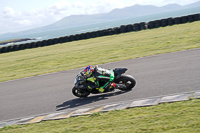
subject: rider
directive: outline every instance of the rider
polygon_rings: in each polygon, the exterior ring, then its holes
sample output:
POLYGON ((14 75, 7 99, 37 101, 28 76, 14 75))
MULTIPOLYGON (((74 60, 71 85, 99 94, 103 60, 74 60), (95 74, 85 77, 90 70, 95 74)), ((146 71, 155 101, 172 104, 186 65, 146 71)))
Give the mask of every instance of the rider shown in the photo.
POLYGON ((92 85, 88 86, 88 89, 92 89, 94 88, 98 89, 98 91, 102 93, 103 92, 105 91, 103 90, 114 89, 115 87, 115 83, 113 83, 114 79, 114 74, 113 70, 108 69, 110 70, 108 70, 97 66, 93 66, 89 65, 84 69, 84 72, 86 75, 88 79, 86 79, 94 83, 96 85, 92 85), (103 84, 101 84, 102 82, 100 81, 104 81, 103 84))

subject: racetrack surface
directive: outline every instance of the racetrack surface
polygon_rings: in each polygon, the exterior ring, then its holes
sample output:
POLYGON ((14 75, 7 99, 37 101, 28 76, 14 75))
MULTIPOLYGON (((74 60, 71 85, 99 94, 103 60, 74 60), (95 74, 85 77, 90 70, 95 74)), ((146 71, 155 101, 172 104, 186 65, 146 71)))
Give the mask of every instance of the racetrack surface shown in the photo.
POLYGON ((103 94, 95 95, 89 95, 89 97, 84 99, 76 98, 71 92, 73 85, 74 80, 76 76, 83 68, 65 71, 43 75, 26 78, 10 81, 0 83, 0 121, 17 118, 24 117, 58 111, 63 111, 66 109, 71 109, 88 107, 111 103, 115 103, 123 101, 138 99, 163 95, 167 95, 177 93, 187 92, 191 91, 200 90, 200 48, 196 49, 156 55, 147 57, 133 59, 98 65, 105 68, 112 69, 118 67, 123 67, 128 68, 127 74, 131 75, 135 77, 137 83, 135 88, 131 91, 127 92, 117 91, 103 94))

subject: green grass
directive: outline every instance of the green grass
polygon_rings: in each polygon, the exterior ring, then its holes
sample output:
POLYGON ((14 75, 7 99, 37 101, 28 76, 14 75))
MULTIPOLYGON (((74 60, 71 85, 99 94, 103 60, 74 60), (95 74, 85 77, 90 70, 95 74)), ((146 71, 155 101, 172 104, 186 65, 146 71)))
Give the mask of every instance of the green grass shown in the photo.
POLYGON ((10 40, 0 41, 0 43, 8 43, 19 39, 12 39, 10 40))
POLYGON ((19 125, 9 126, 0 129, 0 133, 74 133, 72 132, 81 133, 111 133, 109 132, 116 133, 175 133, 200 133, 200 99, 190 99, 192 100, 180 102, 160 104, 156 106, 136 108, 127 109, 123 110, 112 111, 105 113, 101 113, 101 112, 90 115, 85 116, 73 117, 67 119, 48 121, 44 121, 40 123, 36 124, 19 125))
POLYGON ((8 40, 0 41, 0 45, 2 43, 9 43, 17 41, 20 41, 22 39, 10 39, 12 40, 8 40))
POLYGON ((1 54, 0 55, 0 82, 32 76, 48 73, 55 72, 72 69, 76 68, 83 67, 89 64, 100 64, 104 63, 117 61, 134 58, 147 56, 164 53, 177 51, 196 48, 200 48, 200 21, 190 23, 170 26, 163 28, 154 29, 150 30, 145 30, 137 32, 133 32, 116 35, 102 37, 85 40, 71 42, 50 46, 31 49, 1 54))

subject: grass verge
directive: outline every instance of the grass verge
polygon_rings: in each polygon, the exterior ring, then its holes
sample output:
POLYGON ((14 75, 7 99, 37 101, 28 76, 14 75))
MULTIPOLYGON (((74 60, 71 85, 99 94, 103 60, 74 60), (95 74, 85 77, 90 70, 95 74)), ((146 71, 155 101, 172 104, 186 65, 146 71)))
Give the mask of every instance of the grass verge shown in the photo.
POLYGON ((90 115, 85 116, 73 117, 66 119, 50 121, 44 121, 40 123, 36 124, 19 125, 9 126, 0 129, 0 133, 37 133, 41 132, 50 133, 71 133, 75 132, 88 133, 109 132, 122 133, 140 133, 144 132, 153 133, 200 133, 200 99, 190 99, 192 100, 173 103, 160 104, 156 106, 126 109, 124 110, 111 111, 106 113, 101 113, 101 112, 90 115))
POLYGON ((89 64, 99 64, 140 57, 183 50, 196 48, 200 48, 200 21, 190 23, 149 30, 145 30, 137 32, 131 32, 123 34, 102 37, 85 40, 71 42, 50 46, 31 49, 1 54, 0 55, 0 82, 32 76, 48 73, 55 72, 77 68, 85 66, 89 64))

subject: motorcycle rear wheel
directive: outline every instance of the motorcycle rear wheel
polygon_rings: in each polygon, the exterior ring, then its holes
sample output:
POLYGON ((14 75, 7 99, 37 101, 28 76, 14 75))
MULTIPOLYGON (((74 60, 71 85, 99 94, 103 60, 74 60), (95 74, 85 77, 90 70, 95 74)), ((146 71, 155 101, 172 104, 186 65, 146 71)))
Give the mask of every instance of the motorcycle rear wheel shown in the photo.
POLYGON ((126 88, 121 89, 123 88, 119 88, 117 89, 128 91, 128 90, 132 90, 132 89, 136 84, 136 80, 134 79, 135 78, 129 75, 122 75, 119 79, 115 80, 115 83, 122 84, 126 86, 126 88))
POLYGON ((85 90, 81 90, 75 87, 73 87, 72 92, 74 95, 81 98, 86 97, 91 93, 85 90))

